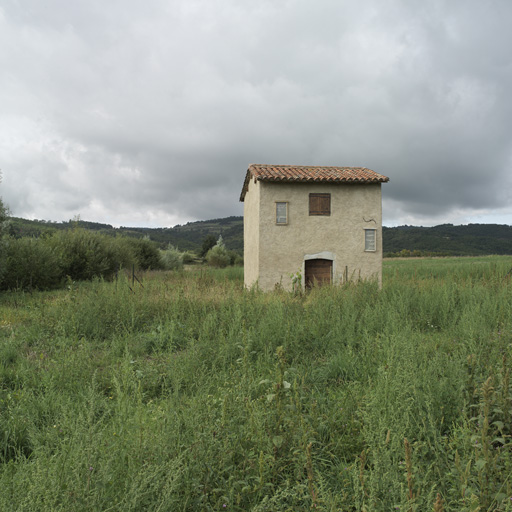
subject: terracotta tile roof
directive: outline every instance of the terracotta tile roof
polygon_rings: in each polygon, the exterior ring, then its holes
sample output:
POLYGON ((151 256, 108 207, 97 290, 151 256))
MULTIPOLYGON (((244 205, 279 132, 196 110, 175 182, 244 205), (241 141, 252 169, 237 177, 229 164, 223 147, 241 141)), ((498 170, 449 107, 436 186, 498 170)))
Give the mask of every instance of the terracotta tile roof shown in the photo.
POLYGON ((240 198, 240 201, 244 201, 250 179, 268 182, 306 182, 339 183, 376 183, 388 182, 389 178, 364 167, 332 167, 310 166, 276 165, 271 165, 251 164, 248 168, 240 198))

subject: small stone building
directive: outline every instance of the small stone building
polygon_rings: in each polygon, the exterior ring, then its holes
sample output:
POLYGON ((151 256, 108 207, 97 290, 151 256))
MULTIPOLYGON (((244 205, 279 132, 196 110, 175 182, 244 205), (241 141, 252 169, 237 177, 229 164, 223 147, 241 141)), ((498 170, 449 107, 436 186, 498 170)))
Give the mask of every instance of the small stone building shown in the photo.
POLYGON ((289 291, 295 286, 309 287, 316 283, 323 284, 328 283, 339 284, 350 280, 375 279, 381 284, 382 276, 382 225, 381 184, 390 179, 367 168, 355 167, 320 167, 252 164, 248 168, 240 198, 244 205, 244 281, 246 287, 258 286, 264 290, 273 290, 277 284, 289 291))

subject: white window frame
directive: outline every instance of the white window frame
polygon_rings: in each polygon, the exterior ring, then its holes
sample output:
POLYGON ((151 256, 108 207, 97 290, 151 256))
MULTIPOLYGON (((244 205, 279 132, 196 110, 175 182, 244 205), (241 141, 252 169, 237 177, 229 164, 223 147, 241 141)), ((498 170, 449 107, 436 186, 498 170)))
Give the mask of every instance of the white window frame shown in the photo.
POLYGON ((365 228, 364 231, 365 232, 364 239, 364 248, 365 252, 376 252, 377 248, 377 229, 373 228, 365 228), (373 238, 369 238, 370 233, 374 234, 373 235, 373 238))
POLYGON ((276 225, 287 225, 288 223, 288 202, 286 201, 276 201, 275 204, 275 221, 276 225), (284 205, 285 212, 284 221, 284 222, 280 219, 284 218, 282 216, 282 211, 281 214, 281 218, 279 215, 279 206, 284 205))

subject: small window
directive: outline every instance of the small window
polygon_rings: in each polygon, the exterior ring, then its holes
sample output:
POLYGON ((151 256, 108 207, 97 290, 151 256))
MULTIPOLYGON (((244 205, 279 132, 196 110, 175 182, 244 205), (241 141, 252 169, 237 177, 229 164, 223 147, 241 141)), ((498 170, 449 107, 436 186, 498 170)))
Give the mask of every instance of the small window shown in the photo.
POLYGON ((331 210, 331 194, 325 193, 309 193, 309 215, 317 215, 330 216, 331 210))
POLYGON ((282 225, 288 223, 288 203, 286 202, 276 202, 276 224, 282 225))
POLYGON ((374 229, 365 229, 365 251, 372 251, 372 252, 376 251, 376 230, 374 229))

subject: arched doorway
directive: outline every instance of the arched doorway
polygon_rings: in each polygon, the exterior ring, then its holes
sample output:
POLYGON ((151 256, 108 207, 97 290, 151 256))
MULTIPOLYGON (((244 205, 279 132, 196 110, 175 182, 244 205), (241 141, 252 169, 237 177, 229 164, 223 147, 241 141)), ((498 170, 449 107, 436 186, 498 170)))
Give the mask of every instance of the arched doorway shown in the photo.
POLYGON ((305 261, 305 287, 310 288, 314 285, 319 285, 330 284, 332 281, 332 268, 333 264, 332 260, 318 258, 316 259, 309 259, 305 261))

